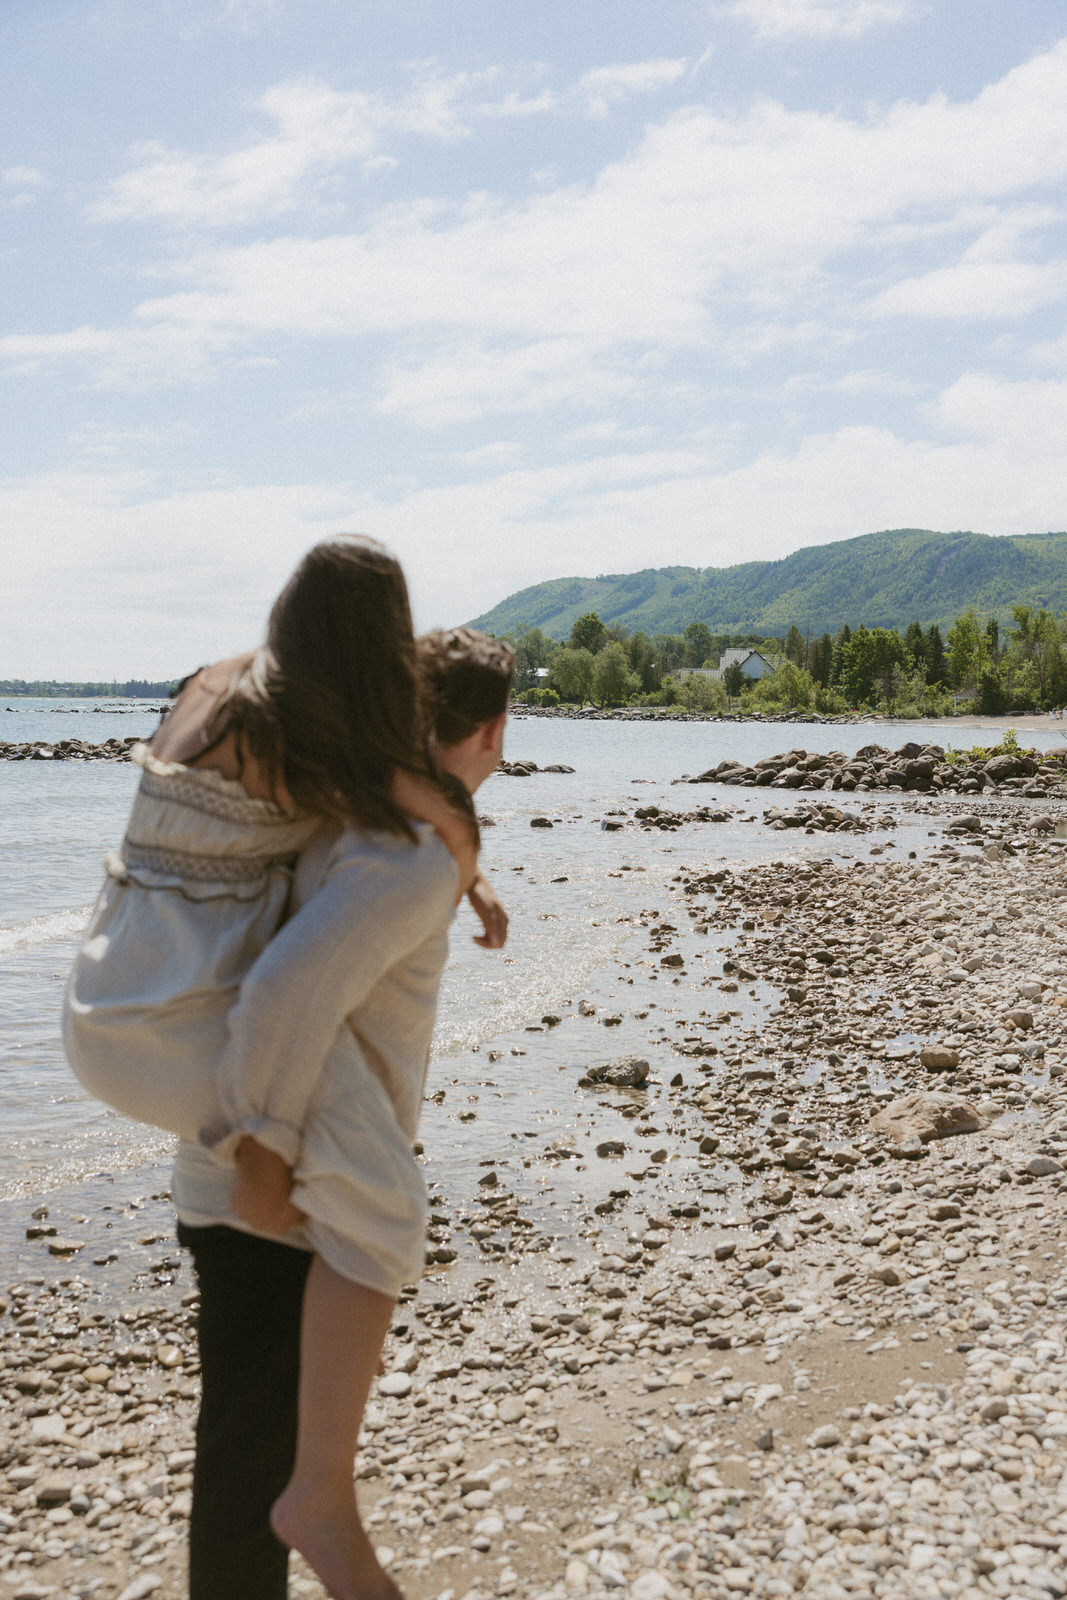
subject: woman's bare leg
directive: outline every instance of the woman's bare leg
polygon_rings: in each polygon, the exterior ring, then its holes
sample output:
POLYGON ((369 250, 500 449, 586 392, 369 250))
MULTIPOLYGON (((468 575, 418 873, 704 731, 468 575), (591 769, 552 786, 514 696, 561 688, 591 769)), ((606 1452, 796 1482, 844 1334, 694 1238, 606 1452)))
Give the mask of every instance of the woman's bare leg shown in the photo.
POLYGON ((400 1600, 400 1593, 377 1560, 358 1513, 354 1484, 354 1460, 366 1402, 396 1301, 339 1275, 316 1255, 308 1276, 302 1325, 298 1444, 293 1476, 272 1510, 271 1521, 276 1537, 303 1556, 335 1600, 400 1600))

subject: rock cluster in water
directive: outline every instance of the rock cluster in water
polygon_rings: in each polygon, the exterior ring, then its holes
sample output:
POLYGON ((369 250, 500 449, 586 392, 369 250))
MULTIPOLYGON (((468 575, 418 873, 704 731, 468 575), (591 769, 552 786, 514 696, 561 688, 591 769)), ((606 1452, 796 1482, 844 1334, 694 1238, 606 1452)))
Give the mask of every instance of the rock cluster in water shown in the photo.
POLYGON ((695 783, 712 782, 746 786, 864 792, 891 789, 922 792, 941 791, 950 793, 1015 792, 1028 797, 1042 797, 1050 793, 1067 795, 1067 748, 1043 752, 999 749, 984 756, 965 753, 948 753, 941 747, 910 742, 891 752, 876 744, 865 745, 852 757, 840 752, 818 753, 797 749, 760 759, 750 766, 728 758, 699 775, 678 780, 695 783))
POLYGON ((883 811, 875 812, 873 807, 861 812, 845 811, 834 805, 824 803, 783 808, 773 807, 763 812, 763 823, 779 831, 792 828, 803 828, 808 831, 849 832, 866 832, 896 827, 896 819, 883 811))
POLYGON ((113 737, 101 743, 68 738, 53 742, 39 741, 16 743, 0 741, 0 760, 75 761, 128 761, 130 748, 142 740, 132 737, 121 739, 113 737))
POLYGON ((573 773, 575 769, 567 765, 561 764, 553 764, 540 769, 535 762, 528 760, 520 760, 512 761, 502 760, 496 770, 499 775, 515 777, 527 777, 539 772, 566 774, 573 773))

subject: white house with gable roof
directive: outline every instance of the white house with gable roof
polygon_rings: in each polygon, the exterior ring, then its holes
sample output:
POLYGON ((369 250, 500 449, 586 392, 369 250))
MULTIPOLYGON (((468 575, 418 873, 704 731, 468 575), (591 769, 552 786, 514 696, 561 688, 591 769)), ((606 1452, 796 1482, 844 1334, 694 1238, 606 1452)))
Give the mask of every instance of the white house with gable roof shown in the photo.
POLYGON ((752 680, 759 679, 773 673, 775 667, 758 651, 745 647, 730 647, 722 653, 718 668, 684 668, 676 670, 674 677, 679 678, 697 675, 706 677, 712 680, 721 680, 729 667, 736 664, 740 669, 743 677, 752 680))

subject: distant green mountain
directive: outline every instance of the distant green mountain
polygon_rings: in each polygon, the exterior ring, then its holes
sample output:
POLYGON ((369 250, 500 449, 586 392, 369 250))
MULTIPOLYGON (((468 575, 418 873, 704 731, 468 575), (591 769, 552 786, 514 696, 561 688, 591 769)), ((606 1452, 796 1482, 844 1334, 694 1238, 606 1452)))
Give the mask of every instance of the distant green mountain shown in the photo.
POLYGON ((595 609, 606 622, 650 633, 679 633, 692 622, 705 622, 712 632, 782 634, 794 622, 807 635, 835 632, 843 624, 903 628, 913 620, 946 628, 968 606, 1010 622, 1012 605, 1024 603, 1058 612, 1067 611, 1067 532, 1008 537, 905 529, 885 531, 800 550, 781 560, 717 568, 667 567, 593 578, 559 578, 517 592, 474 620, 472 625, 499 635, 521 625, 538 626, 558 640, 567 637, 577 616, 595 609))

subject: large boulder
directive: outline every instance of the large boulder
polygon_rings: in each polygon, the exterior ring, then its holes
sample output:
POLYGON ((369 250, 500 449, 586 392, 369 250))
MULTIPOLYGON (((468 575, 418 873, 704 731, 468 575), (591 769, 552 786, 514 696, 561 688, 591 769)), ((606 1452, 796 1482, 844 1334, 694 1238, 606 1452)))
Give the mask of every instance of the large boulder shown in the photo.
POLYGON ((941 1045, 928 1045, 920 1050, 920 1062, 928 1071, 953 1071, 960 1065, 960 1054, 958 1050, 941 1045))
POLYGON ((612 1063, 593 1066, 587 1069, 586 1078, 593 1083, 604 1084, 616 1087, 643 1088, 650 1073, 650 1065, 648 1061, 637 1057, 626 1057, 612 1063))
POLYGON ((956 1135, 981 1131, 988 1125, 987 1120, 971 1102, 951 1093, 916 1091, 891 1102, 873 1118, 870 1124, 872 1131, 885 1134, 897 1144, 918 1139, 922 1144, 956 1135))
POLYGON ((1027 775, 1033 772, 1036 764, 1029 758, 1008 753, 995 755, 985 762, 982 770, 998 784, 1006 779, 1027 775))

